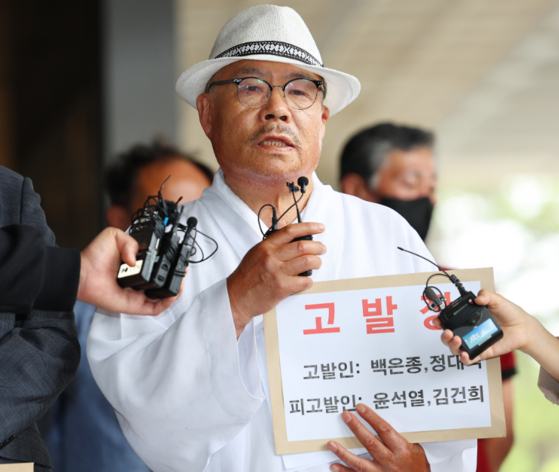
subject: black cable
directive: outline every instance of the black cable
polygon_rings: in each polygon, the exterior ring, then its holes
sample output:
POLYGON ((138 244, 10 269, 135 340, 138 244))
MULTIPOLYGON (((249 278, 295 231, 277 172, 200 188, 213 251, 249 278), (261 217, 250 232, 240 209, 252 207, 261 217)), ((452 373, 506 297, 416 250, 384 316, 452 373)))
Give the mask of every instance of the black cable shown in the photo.
POLYGON ((181 217, 184 209, 182 206, 180 211, 175 211, 171 217, 169 223, 172 227, 170 231, 164 234, 170 235, 167 237, 163 237, 161 241, 161 246, 158 253, 169 255, 171 261, 175 260, 179 250, 180 246, 179 239, 174 240, 174 234, 176 234, 180 228, 177 224, 181 217))
POLYGON ((194 245, 198 247, 202 253, 202 259, 195 261, 190 260, 189 263, 194 263, 194 264, 202 262, 209 259, 210 258, 217 252, 219 246, 218 245, 217 241, 206 234, 202 232, 197 229, 195 229, 195 233, 198 234, 198 233, 210 240, 215 244, 215 248, 213 252, 209 255, 206 257, 204 256, 204 252, 202 248, 196 240, 196 236, 195 238, 194 236, 193 247, 194 245))
MULTIPOLYGON (((396 247, 400 250, 421 258, 430 263, 436 266, 437 268, 441 272, 433 274, 427 279, 426 283, 426 287, 423 292, 424 297, 426 305, 432 311, 438 312, 434 309, 433 309, 427 301, 427 297, 425 293, 429 286, 429 282, 433 277, 438 276, 445 276, 457 287, 462 297, 468 293, 458 278, 454 275, 448 274, 447 271, 432 261, 422 256, 411 251, 410 251, 398 246, 396 247)), ((440 291, 437 287, 431 286, 431 288, 437 290, 441 296, 443 302, 446 308, 446 301, 440 291)))
POLYGON ((271 226, 266 232, 266 234, 262 229, 260 216, 263 209, 268 206, 271 207, 275 212, 275 208, 273 205, 269 204, 264 204, 260 209, 257 216, 258 220, 258 225, 261 233, 264 239, 273 231, 270 230, 271 226))
POLYGON ((448 274, 446 270, 438 265, 432 261, 420 255, 413 252, 397 246, 398 249, 404 252, 406 252, 421 258, 437 267, 439 271, 440 271, 454 283, 457 288, 462 296, 468 293, 466 289, 463 286, 459 279, 454 275, 448 274))
POLYGON ((162 196, 162 190, 167 181, 172 177, 170 175, 162 184, 156 196, 151 195, 147 197, 142 208, 138 209, 132 216, 131 221, 132 228, 138 219, 143 218, 150 219, 158 214, 164 227, 166 223, 165 219, 170 217, 167 203, 162 196))
MULTIPOLYGON (((298 206, 298 201, 295 197, 295 191, 298 191, 298 187, 294 186, 293 183, 290 187, 288 183, 288 185, 291 191, 296 209, 298 222, 301 223, 301 217, 300 212, 298 206)), ((299 200, 302 199, 303 195, 303 192, 301 192, 301 196, 300 196, 299 200)))
POLYGON ((282 215, 274 221, 271 227, 265 233, 262 231, 261 224, 260 215, 262 211, 266 206, 270 206, 275 213, 275 207, 270 204, 266 204, 261 207, 258 213, 258 222, 259 228, 263 236, 263 239, 265 239, 276 230, 274 228, 274 222, 276 226, 282 218, 295 206, 297 210, 298 221, 301 222, 301 218, 299 210, 298 205, 303 196, 302 192, 298 200, 295 197, 295 191, 299 191, 297 187, 294 188, 298 190, 294 190, 292 187, 292 183, 286 183, 290 189, 290 193, 293 195, 294 203, 286 209, 282 215))
MULTIPOLYGON (((439 299, 446 309, 446 301, 443 294, 442 293, 438 287, 434 286, 427 286, 427 283, 426 286, 423 292, 423 299, 426 305, 429 310, 435 312, 440 313, 441 309, 440 306, 436 306, 436 309, 432 307, 428 300, 430 300, 426 293, 427 289, 431 288, 431 289, 436 291, 439 295, 439 299)), ((433 301, 432 301, 434 305, 437 302, 433 301)))
POLYGON ((200 250, 202 257, 203 258, 198 261, 195 261, 191 259, 190 258, 189 263, 193 263, 195 264, 204 261, 204 253, 203 249, 197 241, 193 241, 193 251, 191 255, 192 256, 198 253, 198 250, 195 248, 198 248, 200 250))
POLYGON ((298 200, 295 200, 295 198, 294 193, 293 195, 295 202, 286 210, 285 211, 278 219, 278 221, 290 211, 293 207, 297 205, 298 202, 302 199, 303 195, 302 193, 298 200))
POLYGON ((169 175, 167 179, 163 182, 158 192, 159 204, 160 204, 165 215, 168 217, 168 209, 166 201, 164 200, 162 196, 162 192, 163 188, 166 183, 171 177, 171 175, 169 175))

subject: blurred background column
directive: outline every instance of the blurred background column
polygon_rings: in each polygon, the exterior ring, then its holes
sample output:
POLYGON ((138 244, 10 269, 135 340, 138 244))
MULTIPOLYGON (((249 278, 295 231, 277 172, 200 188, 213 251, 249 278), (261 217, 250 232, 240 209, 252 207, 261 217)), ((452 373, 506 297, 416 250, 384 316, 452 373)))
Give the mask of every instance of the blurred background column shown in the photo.
POLYGON ((11 111, 10 95, 9 91, 10 87, 10 76, 11 60, 9 42, 11 35, 10 27, 11 23, 10 10, 5 2, 0 2, 0 164, 8 167, 12 164, 11 125, 10 115, 11 111))
POLYGON ((176 137, 176 100, 174 86, 177 74, 175 63, 175 24, 173 0, 58 0, 51 2, 28 0, 23 2, 1 0, 0 5, 0 164, 32 179, 36 190, 41 196, 48 223, 57 236, 57 244, 82 249, 104 227, 102 187, 103 168, 112 157, 138 141, 147 142, 160 135, 174 141, 176 137))
POLYGON ((116 153, 121 152, 135 143, 148 141, 157 135, 175 141, 177 132, 176 94, 174 89, 178 71, 175 65, 176 61, 175 21, 174 12, 176 3, 172 0, 103 0, 103 81, 104 117, 103 130, 106 138, 104 153, 105 164, 113 158, 116 153))
POLYGON ((0 2, 0 163, 34 180, 35 188, 41 196, 49 224, 57 234, 59 244, 82 247, 99 228, 99 167, 100 132, 99 99, 100 94, 99 67, 99 5, 95 0, 43 2, 35 0, 25 2, 7 1, 0 2))

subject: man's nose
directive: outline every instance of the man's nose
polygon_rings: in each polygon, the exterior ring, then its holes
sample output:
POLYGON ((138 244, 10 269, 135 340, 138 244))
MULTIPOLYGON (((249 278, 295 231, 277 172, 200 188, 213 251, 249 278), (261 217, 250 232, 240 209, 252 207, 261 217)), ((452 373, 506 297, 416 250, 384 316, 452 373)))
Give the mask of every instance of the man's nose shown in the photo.
POLYGON ((263 115, 263 119, 267 121, 272 120, 280 120, 286 122, 290 120, 291 116, 291 111, 285 100, 283 89, 281 86, 273 86, 268 103, 261 109, 261 114, 263 115))

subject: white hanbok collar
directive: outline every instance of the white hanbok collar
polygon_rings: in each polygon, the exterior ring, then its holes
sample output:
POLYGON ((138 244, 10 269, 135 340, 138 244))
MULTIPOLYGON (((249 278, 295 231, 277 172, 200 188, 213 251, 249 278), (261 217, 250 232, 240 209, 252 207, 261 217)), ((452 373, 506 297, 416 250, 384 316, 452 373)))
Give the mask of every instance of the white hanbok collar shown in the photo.
MULTIPOLYGON (((211 188, 221 199, 228 206, 234 211, 260 236, 262 236, 258 223, 258 217, 250 207, 238 196, 233 191, 225 182, 223 171, 220 169, 215 173, 213 184, 211 188)), ((321 198, 330 186, 323 185, 314 171, 312 175, 313 186, 313 190, 305 208, 301 214, 303 219, 310 215, 318 214, 320 211, 320 204, 321 198)), ((263 232, 268 229, 264 223, 260 221, 263 232)), ((317 219, 311 221, 320 221, 317 219)))

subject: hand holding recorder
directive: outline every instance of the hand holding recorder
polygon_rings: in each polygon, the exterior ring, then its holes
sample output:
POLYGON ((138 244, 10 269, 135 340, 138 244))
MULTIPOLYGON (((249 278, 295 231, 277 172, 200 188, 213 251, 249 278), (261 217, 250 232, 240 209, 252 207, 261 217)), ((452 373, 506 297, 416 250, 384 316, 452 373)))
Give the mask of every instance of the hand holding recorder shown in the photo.
POLYGON ((475 358, 489 348, 503 337, 503 332, 487 307, 476 303, 476 296, 471 292, 466 290, 456 275, 450 274, 432 261, 420 255, 400 247, 398 249, 420 258, 436 266, 441 271, 430 275, 427 279, 423 295, 427 308, 432 311, 438 313, 436 325, 440 328, 447 330, 461 339, 459 350, 467 353, 468 357, 475 358), (446 277, 453 283, 460 293, 460 297, 448 304, 439 287, 429 284, 431 279, 442 276, 446 277))
MULTIPOLYGON (((559 340, 543 327, 541 323, 520 307, 503 297, 487 290, 482 289, 475 300, 478 305, 486 305, 499 324, 504 333, 503 337, 476 358, 471 359, 467 353, 460 350, 461 340, 458 336, 454 336, 450 330, 445 330, 441 336, 443 343, 449 347, 454 354, 459 355, 463 363, 469 365, 479 361, 499 356, 518 349, 533 357, 552 377, 559 381, 559 364, 557 360, 559 356, 559 340)), ((437 319, 434 323, 441 325, 437 319)))
POLYGON ((189 263, 200 263, 213 255, 218 250, 217 242, 210 237, 196 229, 197 219, 191 216, 187 221, 187 226, 182 225, 180 221, 184 207, 179 207, 180 198, 177 202, 163 200, 162 190, 170 175, 160 188, 157 196, 149 196, 143 206, 132 217, 132 224, 129 230, 130 235, 138 242, 135 263, 130 265, 124 258, 118 269, 117 280, 118 285, 124 288, 131 288, 136 291, 142 291, 151 299, 159 299, 177 296, 182 285, 182 281, 189 263), (200 246, 195 240, 198 233, 212 241, 215 245, 215 249, 209 256, 205 257, 200 246), (194 261, 190 257, 197 253, 196 247, 200 249, 203 258, 194 261))
POLYGON ((167 298, 155 301, 150 299, 142 292, 121 288, 117 283, 115 276, 121 264, 121 259, 131 266, 135 266, 139 246, 136 240, 119 229, 113 228, 105 228, 81 253, 81 259, 80 278, 77 299, 110 311, 144 315, 157 315, 170 306, 177 297, 167 298))

